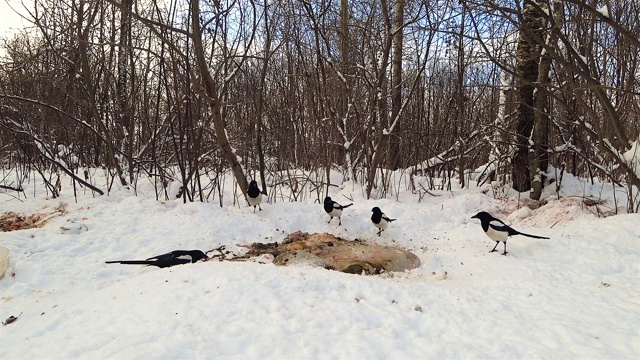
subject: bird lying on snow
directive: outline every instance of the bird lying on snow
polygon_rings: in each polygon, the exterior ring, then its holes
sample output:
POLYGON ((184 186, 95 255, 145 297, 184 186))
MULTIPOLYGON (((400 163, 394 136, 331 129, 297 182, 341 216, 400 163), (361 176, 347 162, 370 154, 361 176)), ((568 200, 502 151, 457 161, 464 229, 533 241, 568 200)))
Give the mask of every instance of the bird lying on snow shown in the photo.
POLYGON ((500 242, 504 242, 504 252, 501 254, 506 256, 507 253, 506 248, 506 243, 509 236, 516 235, 521 235, 533 238, 544 239, 550 239, 547 237, 533 235, 520 232, 512 228, 490 214, 483 211, 471 217, 480 219, 482 228, 487 236, 497 243, 491 251, 494 252, 500 242))
POLYGON ((199 250, 176 250, 171 252, 149 258, 145 260, 132 260, 110 261, 106 261, 106 263, 113 263, 137 265, 145 265, 156 266, 160 268, 170 267, 176 265, 191 263, 194 263, 201 260, 207 260, 208 256, 203 252, 199 250))
POLYGON ((374 226, 378 228, 379 230, 377 234, 380 236, 382 231, 384 231, 387 227, 389 222, 391 222, 396 220, 398 219, 392 219, 388 217, 383 213, 379 207, 375 207, 371 209, 373 213, 371 217, 374 226))
POLYGON ((252 180, 249 185, 247 192, 247 199, 249 203, 249 205, 254 207, 254 212, 255 214, 256 207, 257 205, 260 211, 262 211, 260 205, 262 201, 263 195, 259 188, 258 188, 256 180, 252 180))
POLYGON ((339 220, 339 225, 341 225, 341 217, 343 209, 353 205, 352 203, 343 206, 336 202, 331 199, 328 195, 324 200, 324 209, 326 213, 330 215, 330 219, 328 223, 336 216, 339 220))

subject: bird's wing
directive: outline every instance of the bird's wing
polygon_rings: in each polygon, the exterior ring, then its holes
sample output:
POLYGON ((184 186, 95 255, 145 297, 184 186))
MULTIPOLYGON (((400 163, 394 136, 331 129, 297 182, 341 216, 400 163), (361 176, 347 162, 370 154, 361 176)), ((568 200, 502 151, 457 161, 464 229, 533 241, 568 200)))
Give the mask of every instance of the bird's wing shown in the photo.
MULTIPOLYGON (((176 257, 171 259, 167 259, 166 264, 169 266, 184 264, 191 263, 191 256, 182 256, 180 257, 176 257)), ((165 262, 163 261, 157 261, 160 262, 165 262)))
POLYGON ((168 253, 151 257, 145 260, 165 260, 170 259, 175 257, 172 251, 168 253))
POLYGON ((172 253, 168 253, 170 254, 165 254, 156 260, 149 261, 149 265, 156 266, 160 268, 164 268, 173 266, 178 265, 187 264, 191 262, 191 256, 182 255, 178 256, 172 253))
POLYGON ((396 220, 398 219, 392 219, 388 217, 385 215, 383 215, 382 218, 384 218, 387 222, 391 222, 396 220))
POLYGON ((490 227, 496 231, 503 232, 507 232, 511 234, 514 230, 510 227, 505 224, 501 221, 497 219, 496 219, 489 222, 489 227, 490 227))
POLYGON ((132 260, 110 261, 106 261, 106 263, 115 263, 135 265, 149 265, 156 266, 160 268, 170 267, 171 266, 185 264, 192 262, 193 255, 184 251, 172 251, 172 252, 152 257, 145 260, 132 260))
POLYGON ((341 210, 350 206, 354 204, 352 204, 344 205, 344 206, 334 201, 333 203, 333 207, 334 209, 338 209, 341 210))

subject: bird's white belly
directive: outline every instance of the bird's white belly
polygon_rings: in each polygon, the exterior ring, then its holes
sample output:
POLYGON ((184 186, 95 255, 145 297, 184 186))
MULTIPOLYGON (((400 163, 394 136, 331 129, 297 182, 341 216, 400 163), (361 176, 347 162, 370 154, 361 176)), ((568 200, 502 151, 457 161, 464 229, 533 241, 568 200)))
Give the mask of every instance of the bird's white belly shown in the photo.
POLYGON ((381 220, 378 224, 374 223, 374 226, 380 229, 385 230, 387 229, 388 223, 385 219, 381 219, 381 220))
POLYGON ((328 214, 332 217, 336 217, 340 218, 342 213, 342 210, 340 209, 335 209, 335 208, 328 214))
POLYGON ((487 232, 486 231, 487 236, 493 240, 494 241, 499 241, 506 242, 506 241, 508 237, 508 232, 498 231, 497 231, 491 227, 490 226, 487 232))
POLYGON ((248 201, 250 205, 251 206, 255 206, 259 204, 261 204, 262 200, 262 193, 260 193, 256 198, 248 197, 248 201))

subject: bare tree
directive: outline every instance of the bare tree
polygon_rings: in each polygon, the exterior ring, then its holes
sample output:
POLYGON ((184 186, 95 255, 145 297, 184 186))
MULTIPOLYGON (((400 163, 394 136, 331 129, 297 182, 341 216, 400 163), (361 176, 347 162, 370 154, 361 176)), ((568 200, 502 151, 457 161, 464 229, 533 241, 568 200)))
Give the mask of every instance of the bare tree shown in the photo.
POLYGON ((538 79, 540 56, 540 42, 543 16, 539 4, 536 4, 536 0, 525 0, 520 16, 519 38, 517 54, 518 92, 518 102, 519 100, 516 131, 517 150, 513 160, 512 176, 514 189, 521 192, 531 190, 529 151, 532 131, 535 125, 536 116, 535 111, 534 95, 535 83, 538 79))
MULTIPOLYGON (((551 87, 551 81, 550 77, 552 60, 546 49, 557 44, 557 31, 550 30, 545 32, 544 37, 544 47, 541 51, 541 55, 539 59, 539 67, 537 83, 539 85, 538 90, 534 95, 534 107, 536 111, 536 119, 532 136, 533 141, 530 167, 533 171, 531 180, 532 190, 529 197, 534 200, 540 200, 542 193, 543 187, 546 181, 546 173, 549 163, 549 132, 551 124, 551 108, 549 91, 551 87)), ((559 0, 553 3, 553 9, 548 9, 545 4, 541 4, 541 10, 545 10, 553 16, 554 21, 549 22, 556 27, 561 26, 562 16, 562 4, 559 0)))
MULTIPOLYGON (((0 63, 0 151, 3 157, 22 164, 19 173, 37 170, 48 183, 49 192, 58 191, 56 178, 67 171, 94 187, 89 169, 99 167, 108 174, 107 192, 113 185, 135 187, 139 175, 152 176, 159 199, 178 186, 184 201, 206 201, 224 193, 222 178, 230 172, 244 193, 247 175, 259 171, 263 189, 270 187, 275 199, 300 200, 310 183, 320 198, 331 184, 329 174, 339 168, 348 179, 362 183, 366 197, 398 194, 389 171, 406 167, 423 186, 449 189, 456 179, 465 187, 471 170, 483 166, 537 199, 548 182, 543 176, 549 168, 565 166, 577 176, 605 176, 630 185, 629 194, 637 193, 638 175, 626 154, 640 131, 638 3, 625 1, 529 0, 518 2, 475 0, 430 2, 384 1, 201 1, 107 0, 103 2, 38 0, 30 15, 36 31, 25 32, 0 43, 7 55, 0 63), (295 195, 286 199, 282 187, 295 195)), ((77 179, 73 189, 86 187, 77 179)))
MULTIPOLYGON (((402 88, 403 80, 402 75, 403 69, 402 65, 404 46, 403 42, 404 38, 404 0, 396 0, 393 22, 393 51, 391 64, 392 68, 391 83, 391 119, 395 119, 397 132, 401 132, 401 126, 402 122, 400 116, 400 110, 402 103, 402 88)), ((400 150, 400 139, 398 135, 390 137, 389 162, 390 169, 396 170, 402 166, 400 150)))
MULTIPOLYGON (((228 8, 220 8, 220 3, 213 4, 214 16, 207 21, 202 21, 199 1, 191 1, 191 17, 193 32, 193 38, 194 54, 202 81, 203 94, 207 99, 211 109, 212 123, 217 141, 224 157, 227 161, 240 188, 245 196, 248 186, 245 170, 239 160, 237 155, 229 142, 222 112, 222 100, 225 88, 229 82, 237 72, 240 66, 247 58, 241 54, 227 53, 227 49, 223 47, 222 52, 225 56, 223 64, 230 66, 229 72, 226 76, 222 85, 212 76, 205 52, 201 23, 217 25, 224 20, 221 16, 234 9, 228 8), (240 55, 238 62, 234 61, 240 55)), ((249 29, 250 34, 244 45, 250 46, 253 40, 255 26, 249 29)), ((255 7, 253 2, 248 10, 253 11, 253 18, 255 21, 255 7)), ((224 30, 216 27, 215 31, 220 31, 223 37, 227 36, 224 30)))

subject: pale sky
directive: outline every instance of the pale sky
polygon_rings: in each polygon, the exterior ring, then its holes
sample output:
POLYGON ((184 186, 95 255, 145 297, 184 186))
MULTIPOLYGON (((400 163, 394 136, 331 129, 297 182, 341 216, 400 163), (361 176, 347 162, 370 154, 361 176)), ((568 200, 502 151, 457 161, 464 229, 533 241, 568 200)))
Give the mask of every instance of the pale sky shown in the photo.
POLYGON ((24 27, 21 17, 15 13, 12 7, 17 10, 23 9, 22 0, 0 0, 0 36, 4 37, 16 29, 20 29, 24 27))

